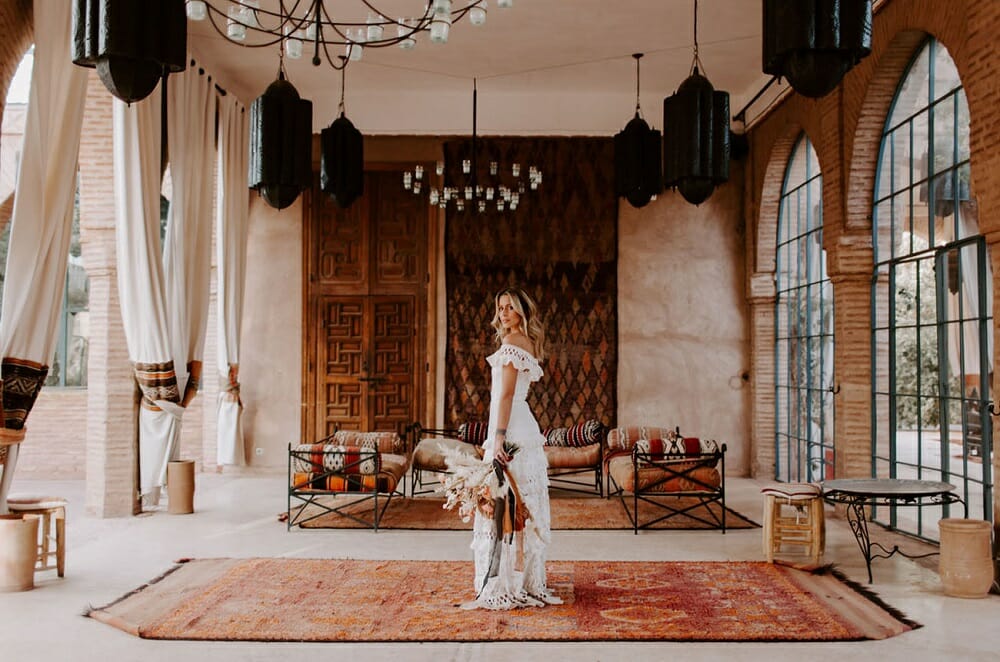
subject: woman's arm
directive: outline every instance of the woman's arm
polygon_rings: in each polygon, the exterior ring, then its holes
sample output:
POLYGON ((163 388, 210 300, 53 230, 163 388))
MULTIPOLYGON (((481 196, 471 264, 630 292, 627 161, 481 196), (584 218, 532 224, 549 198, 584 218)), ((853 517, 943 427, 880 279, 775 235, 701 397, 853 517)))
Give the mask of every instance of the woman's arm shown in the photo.
POLYGON ((503 445, 506 438, 506 432, 510 417, 517 378, 517 370, 512 363, 504 365, 501 374, 501 386, 499 396, 497 426, 494 448, 494 457, 505 463, 511 458, 503 451, 503 445))

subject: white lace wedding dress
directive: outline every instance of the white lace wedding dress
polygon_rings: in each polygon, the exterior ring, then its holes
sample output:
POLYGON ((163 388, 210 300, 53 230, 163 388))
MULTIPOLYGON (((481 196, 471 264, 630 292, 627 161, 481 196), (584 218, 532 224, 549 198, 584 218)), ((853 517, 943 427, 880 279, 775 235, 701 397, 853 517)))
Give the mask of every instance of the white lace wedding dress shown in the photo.
POLYGON ((493 520, 477 512, 474 521, 472 548, 474 552, 476 601, 463 605, 467 608, 507 609, 562 603, 546 586, 546 550, 550 540, 550 516, 548 492, 547 460, 543 450, 544 438, 526 401, 530 383, 540 379, 544 372, 535 357, 517 346, 506 344, 486 359, 491 366, 491 401, 487 440, 484 445, 484 458, 493 458, 503 366, 511 363, 518 371, 510 418, 507 427, 506 439, 520 448, 507 466, 531 515, 523 531, 516 532, 513 543, 502 541, 498 572, 484 584, 498 534, 493 520), (519 566, 519 551, 523 551, 523 568, 519 566))

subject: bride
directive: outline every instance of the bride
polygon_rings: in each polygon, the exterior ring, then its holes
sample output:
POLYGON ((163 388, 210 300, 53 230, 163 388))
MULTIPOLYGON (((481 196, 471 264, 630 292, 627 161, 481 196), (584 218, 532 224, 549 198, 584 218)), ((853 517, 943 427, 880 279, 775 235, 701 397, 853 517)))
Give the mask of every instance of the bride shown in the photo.
POLYGON ((507 288, 495 296, 495 315, 492 322, 500 348, 486 359, 491 367, 491 395, 488 434, 484 447, 484 460, 504 468, 510 490, 528 509, 528 517, 522 529, 512 533, 497 530, 497 522, 503 523, 503 517, 495 518, 476 511, 471 548, 474 552, 476 600, 463 606, 469 608, 506 609, 562 603, 546 586, 546 548, 550 541, 550 517, 548 493, 547 461, 543 449, 544 438, 525 400, 531 383, 544 375, 539 362, 544 356, 544 330, 535 302, 521 289, 507 288))

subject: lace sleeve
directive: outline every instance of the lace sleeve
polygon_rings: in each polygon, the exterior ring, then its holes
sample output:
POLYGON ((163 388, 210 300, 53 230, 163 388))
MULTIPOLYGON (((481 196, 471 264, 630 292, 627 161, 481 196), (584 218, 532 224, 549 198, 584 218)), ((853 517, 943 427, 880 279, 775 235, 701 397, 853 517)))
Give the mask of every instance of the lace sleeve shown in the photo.
POLYGON ((527 372, 531 382, 539 380, 543 375, 543 371, 536 358, 525 350, 514 345, 507 344, 501 345, 500 349, 487 359, 492 367, 501 366, 508 364, 513 364, 518 371, 527 372))

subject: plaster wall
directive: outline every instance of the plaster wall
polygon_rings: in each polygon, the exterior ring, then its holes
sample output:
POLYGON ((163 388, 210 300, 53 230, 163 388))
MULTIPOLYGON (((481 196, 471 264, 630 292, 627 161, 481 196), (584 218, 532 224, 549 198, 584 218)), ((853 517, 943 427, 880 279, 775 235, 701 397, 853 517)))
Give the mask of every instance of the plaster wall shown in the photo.
POLYGON ((665 192, 639 211, 623 200, 619 207, 619 325, 618 424, 679 426, 683 434, 713 439, 728 444, 726 473, 746 475, 749 469, 749 390, 744 377, 749 368, 748 308, 744 294, 744 228, 742 218, 742 167, 734 161, 729 181, 699 206, 690 205, 677 192, 665 192))
POLYGON ((280 212, 270 207, 251 191, 247 263, 240 371, 241 397, 244 403, 243 423, 248 463, 254 467, 285 467, 287 460, 287 444, 299 439, 302 401, 302 198, 280 212))

